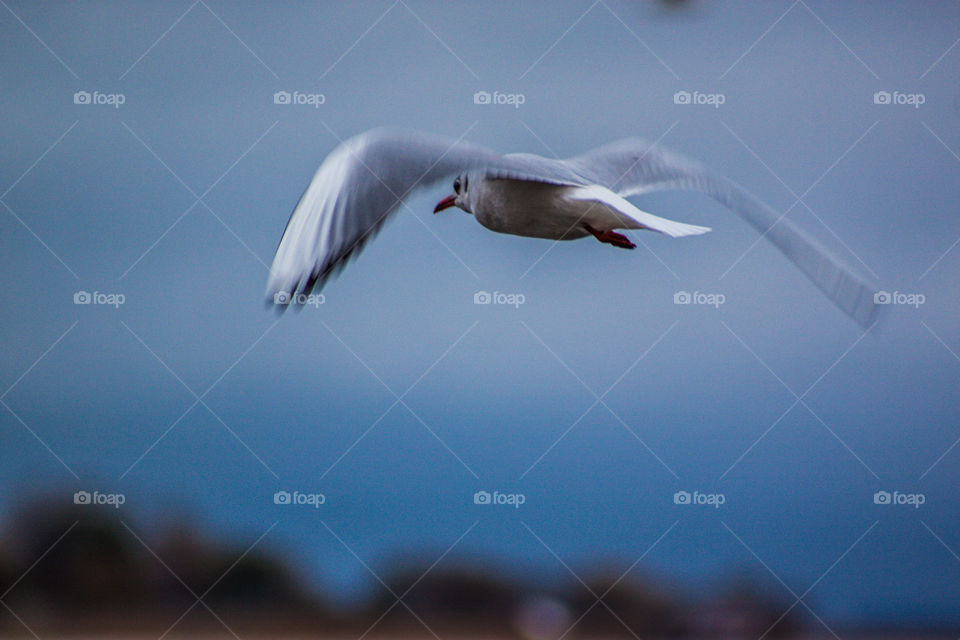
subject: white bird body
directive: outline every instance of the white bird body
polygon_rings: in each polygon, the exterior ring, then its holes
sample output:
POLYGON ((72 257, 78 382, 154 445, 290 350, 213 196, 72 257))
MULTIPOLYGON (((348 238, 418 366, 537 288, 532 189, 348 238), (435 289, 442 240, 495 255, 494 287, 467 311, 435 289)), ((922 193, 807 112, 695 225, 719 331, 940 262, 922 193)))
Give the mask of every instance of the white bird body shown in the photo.
POLYGON ((723 204, 775 246, 838 307, 863 326, 871 325, 879 310, 874 299, 875 288, 803 230, 745 190, 700 163, 637 138, 622 139, 569 159, 555 160, 529 154, 501 155, 473 144, 429 134, 380 129, 365 132, 342 143, 323 161, 290 217, 273 262, 267 286, 267 298, 280 305, 320 287, 360 249, 400 207, 413 190, 455 175, 454 194, 441 200, 434 212, 455 206, 473 214, 481 225, 498 232, 554 240, 569 240, 592 235, 601 242, 630 250, 636 245, 614 229, 645 229, 676 237, 704 234, 711 229, 669 220, 644 212, 625 199, 634 195, 665 189, 699 190, 723 204))
POLYGON ((564 186, 520 180, 495 178, 489 179, 478 173, 476 192, 472 186, 470 201, 457 205, 472 213, 478 222, 486 228, 502 233, 555 240, 571 240, 591 235, 589 228, 603 232, 618 229, 647 229, 664 233, 673 237, 706 233, 709 228, 674 222, 642 211, 607 189, 596 185, 581 187, 564 186))

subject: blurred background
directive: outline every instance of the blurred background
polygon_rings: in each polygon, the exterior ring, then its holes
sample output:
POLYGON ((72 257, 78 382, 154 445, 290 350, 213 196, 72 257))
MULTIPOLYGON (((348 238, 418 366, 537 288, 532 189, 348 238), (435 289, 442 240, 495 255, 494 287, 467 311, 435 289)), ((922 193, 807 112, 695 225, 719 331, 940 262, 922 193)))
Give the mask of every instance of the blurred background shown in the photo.
POLYGON ((108 633, 137 637, 324 635, 336 636, 644 637, 957 636, 960 631, 960 398, 960 179, 960 5, 954 2, 547 2, 84 2, 3 2, 0 11, 0 327, 0 636, 108 633), (848 319, 750 227, 706 196, 682 192, 651 193, 634 201, 652 214, 714 228, 708 235, 680 240, 634 233, 635 252, 586 241, 558 243, 491 233, 457 210, 430 215, 448 185, 423 190, 312 305, 280 318, 264 309, 263 290, 270 261, 290 212, 322 159, 343 139, 378 125, 420 129, 508 151, 567 157, 622 136, 642 136, 710 164, 779 210, 876 284, 886 315, 867 332, 848 319))

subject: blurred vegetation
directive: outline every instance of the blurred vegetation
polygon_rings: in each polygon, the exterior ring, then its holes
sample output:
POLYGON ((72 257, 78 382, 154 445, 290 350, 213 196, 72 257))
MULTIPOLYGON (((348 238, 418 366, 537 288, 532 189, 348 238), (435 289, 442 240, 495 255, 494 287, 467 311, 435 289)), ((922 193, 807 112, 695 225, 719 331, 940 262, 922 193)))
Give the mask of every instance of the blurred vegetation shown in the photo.
POLYGON ((451 556, 427 572, 432 563, 411 552, 392 559, 384 581, 398 597, 408 591, 400 604, 386 588, 370 601, 340 612, 323 598, 323 586, 309 585, 285 559, 256 549, 244 555, 244 549, 207 539, 188 523, 175 517, 145 539, 125 507, 122 518, 113 507, 65 504, 63 499, 40 501, 20 508, 0 526, 0 594, 8 590, 0 610, 0 636, 57 633, 135 633, 159 637, 175 623, 175 633, 227 632, 218 618, 237 633, 286 633, 359 636, 376 622, 375 635, 431 636, 428 627, 442 636, 464 634, 536 639, 560 637, 573 625, 566 637, 691 637, 758 638, 773 625, 767 637, 796 636, 804 627, 797 608, 777 623, 792 602, 771 594, 783 592, 745 576, 733 580, 707 602, 685 598, 642 576, 638 568, 618 582, 620 571, 598 572, 586 579, 586 587, 565 573, 553 584, 536 583, 490 565, 478 566, 451 556))

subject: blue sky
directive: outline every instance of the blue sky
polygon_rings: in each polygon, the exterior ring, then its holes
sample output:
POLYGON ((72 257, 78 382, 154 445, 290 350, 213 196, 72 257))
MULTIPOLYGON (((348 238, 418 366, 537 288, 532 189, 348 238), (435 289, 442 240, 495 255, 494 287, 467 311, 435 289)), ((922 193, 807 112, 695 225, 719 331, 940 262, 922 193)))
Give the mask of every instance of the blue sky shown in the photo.
POLYGON ((746 570, 800 596, 827 622, 955 619, 960 587, 958 400, 960 263, 958 93, 960 14, 955 3, 927 3, 922 13, 907 3, 693 3, 681 10, 613 1, 538 4, 402 2, 274 5, 205 1, 185 3, 45 5, 10 1, 0 12, 0 203, 0 294, 5 356, 0 367, 0 503, 7 507, 48 492, 69 502, 73 490, 123 492, 146 537, 163 509, 187 509, 211 534, 264 545, 284 553, 339 600, 373 592, 376 583, 353 553, 379 572, 401 550, 482 558, 530 575, 570 577, 559 558, 584 577, 603 562, 626 568, 659 539, 638 566, 637 575, 704 591, 729 572, 746 570), (324 304, 279 318, 263 309, 262 292, 270 260, 290 211, 322 158, 346 137, 384 124, 467 138, 495 149, 564 157, 623 136, 644 136, 712 165, 774 206, 887 291, 922 297, 922 305, 890 304, 883 322, 865 335, 748 226, 706 196, 662 192, 635 200, 645 211, 715 229, 705 236, 677 240, 650 235, 631 253, 587 240, 561 243, 493 234, 456 210, 430 215, 447 187, 422 191, 324 293, 324 304), (324 493, 322 509, 273 504, 277 490, 324 493), (525 494, 521 509, 472 503, 478 490, 525 494), (723 507, 673 504, 676 491, 725 495, 723 507), (477 291, 523 294, 521 307, 473 304, 477 291), (923 506, 873 504, 877 491, 924 495, 923 506), (673 304, 680 291, 724 295, 720 307, 673 304), (122 306, 73 304, 78 291, 124 295, 122 306), (477 90, 524 96, 522 106, 474 104, 477 90), (276 91, 323 95, 322 105, 274 104, 276 91), (677 91, 724 96, 721 106, 674 103, 677 91), (123 104, 75 104, 76 91, 107 102, 123 104))

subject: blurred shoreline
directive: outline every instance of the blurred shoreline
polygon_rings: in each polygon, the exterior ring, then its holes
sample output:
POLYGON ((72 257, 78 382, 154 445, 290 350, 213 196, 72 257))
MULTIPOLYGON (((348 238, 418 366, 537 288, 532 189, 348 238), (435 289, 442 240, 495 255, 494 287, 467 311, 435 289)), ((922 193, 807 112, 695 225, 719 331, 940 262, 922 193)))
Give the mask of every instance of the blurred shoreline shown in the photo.
POLYGON ((246 550, 203 537, 191 523, 178 518, 164 523, 148 543, 135 534, 112 507, 64 505, 62 501, 41 500, 23 506, 2 526, 11 533, 0 541, 0 582, 6 590, 0 615, 0 634, 4 637, 190 637, 235 634, 240 637, 388 637, 555 638, 563 637, 724 638, 825 638, 842 631, 842 638, 956 638, 948 629, 881 629, 845 628, 832 632, 785 598, 770 595, 769 585, 751 576, 735 576, 708 598, 695 599, 636 570, 622 577, 622 569, 595 571, 581 585, 564 574, 551 585, 458 559, 455 553, 434 567, 416 553, 395 554, 376 597, 337 607, 324 597, 324 588, 309 584, 286 559, 258 549, 246 550))

